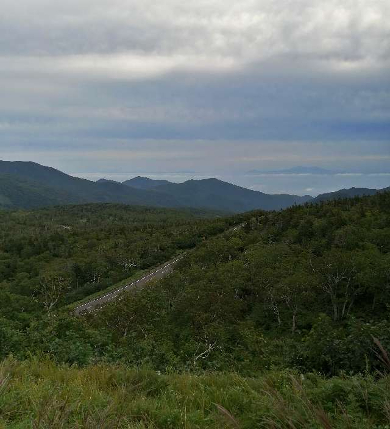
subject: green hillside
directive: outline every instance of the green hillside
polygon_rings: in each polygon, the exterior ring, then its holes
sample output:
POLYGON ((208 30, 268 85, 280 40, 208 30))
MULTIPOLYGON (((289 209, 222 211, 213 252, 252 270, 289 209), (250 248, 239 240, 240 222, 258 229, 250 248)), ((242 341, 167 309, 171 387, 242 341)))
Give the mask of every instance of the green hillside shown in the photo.
POLYGON ((343 189, 333 192, 325 193, 320 195, 313 199, 313 202, 319 202, 332 200, 350 198, 362 196, 366 196, 375 195, 378 191, 377 189, 361 188, 352 188, 348 189, 343 189))
POLYGON ((373 196, 297 206, 278 212, 255 211, 232 217, 219 217, 216 213, 188 210, 183 211, 112 205, 83 205, 22 212, 0 211, 1 234, 0 239, 0 357, 6 359, 0 367, 0 380, 6 380, 0 396, 0 427, 59 427, 112 427, 114 420, 120 428, 296 428, 385 429, 390 423, 388 411, 390 362, 385 350, 390 350, 389 300, 390 294, 390 192, 383 192, 373 196), (184 250, 188 251, 171 275, 146 287, 129 291, 122 300, 111 303, 98 312, 76 318, 68 305, 130 276, 140 270, 155 266, 184 250), (15 397, 23 409, 15 408, 15 397))
POLYGON ((388 322, 388 304, 390 297, 390 192, 370 197, 297 207, 274 213, 256 212, 247 215, 245 226, 234 232, 224 234, 201 244, 183 260, 174 274, 157 286, 129 295, 127 300, 111 306, 90 320, 91 325, 98 329, 111 325, 113 338, 125 349, 133 344, 137 346, 129 360, 133 362, 151 362, 158 367, 172 366, 178 369, 194 365, 198 368, 219 370, 228 368, 237 371, 257 371, 275 366, 292 367, 307 371, 317 370, 330 375, 341 371, 358 372, 376 368, 377 360, 372 347, 372 335, 381 338, 386 347, 390 348, 390 326, 388 322), (118 311, 124 316, 119 326, 114 321, 118 311), (153 316, 145 318, 144 308, 153 316), (194 356, 205 354, 194 363, 194 356), (131 327, 125 321, 131 319, 131 327), (128 332, 124 341, 123 332, 128 332))
POLYGON ((179 206, 180 204, 170 196, 146 190, 140 190, 126 186, 116 182, 107 181, 98 183, 83 179, 73 177, 50 167, 45 167, 35 163, 29 162, 10 162, 0 161, 0 174, 8 176, 8 188, 11 193, 18 193, 20 180, 24 181, 25 187, 24 200, 21 195, 17 200, 17 204, 10 207, 23 208, 30 208, 30 200, 37 201, 33 207, 43 207, 47 205, 77 203, 81 202, 98 203, 118 203, 136 205, 143 205, 167 207, 179 206), (46 195, 54 195, 58 198, 46 198, 46 195), (41 202, 37 196, 42 195, 41 202), (67 196, 62 199, 59 197, 62 195, 67 196), (32 193, 30 188, 34 188, 32 193), (15 179, 14 183, 11 179, 15 179))
POLYGON ((183 205, 195 205, 198 207, 206 207, 212 209, 218 209, 234 212, 243 212, 260 208, 264 210, 279 210, 297 204, 305 203, 311 199, 311 197, 301 197, 293 195, 270 195, 260 192, 247 189, 221 181, 217 179, 204 179, 202 180, 190 180, 180 184, 169 184, 161 185, 155 188, 156 191, 169 194, 182 202, 183 205))
MULTIPOLYGON (((41 352, 52 351, 52 340, 59 346, 57 359, 69 362, 87 363, 96 359, 115 359, 136 365, 148 363, 156 368, 231 370, 249 372, 277 366, 320 371, 327 374, 336 374, 343 370, 355 372, 376 368, 377 362, 372 346, 371 334, 380 338, 387 347, 390 343, 387 306, 390 296, 389 275, 390 225, 389 192, 374 196, 296 207, 280 212, 254 212, 232 218, 207 219, 204 212, 151 209, 104 205, 75 206, 30 212, 0 213, 2 226, 0 265, 2 304, 1 311, 11 328, 16 321, 17 335, 34 342, 41 352), (86 319, 87 326, 62 314, 42 339, 40 335, 47 329, 48 287, 59 285, 61 292, 51 308, 51 312, 127 278, 140 270, 168 261, 176 252, 194 247, 170 276, 153 286, 128 294, 127 298, 86 319), (80 356, 67 344, 73 334, 79 337, 80 356), (63 323, 70 324, 63 339, 57 336, 63 323), (41 327, 30 332, 32 320, 41 327)), ((24 357, 24 342, 19 339, 15 344, 24 357)), ((6 346, 12 350, 12 341, 6 346)))
POLYGON ((25 300, 30 300, 31 307, 36 307, 36 299, 40 294, 40 285, 56 281, 64 287, 61 304, 71 303, 134 275, 137 271, 152 267, 166 261, 178 252, 192 247, 204 237, 224 230, 230 221, 216 218, 216 213, 197 210, 175 210, 102 204, 68 206, 25 212, 0 212, 0 222, 2 226, 0 241, 0 291, 3 295, 3 300, 17 303, 20 296, 25 300))
POLYGON ((82 198, 63 190, 50 187, 38 182, 17 177, 10 175, 6 175, 0 174, 0 209, 24 208, 28 209, 53 205, 82 203, 83 199, 82 198))

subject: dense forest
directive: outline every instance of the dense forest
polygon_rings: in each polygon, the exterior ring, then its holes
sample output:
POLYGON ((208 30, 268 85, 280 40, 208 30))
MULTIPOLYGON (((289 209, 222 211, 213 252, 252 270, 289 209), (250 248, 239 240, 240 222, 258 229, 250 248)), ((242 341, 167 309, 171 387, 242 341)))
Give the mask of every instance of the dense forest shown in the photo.
POLYGON ((198 210, 176 210, 97 204, 79 206, 68 206, 32 211, 0 212, 0 303, 0 339, 1 345, 0 352, 2 356, 13 350, 13 344, 19 344, 18 348, 23 348, 19 338, 31 324, 41 320, 45 323, 58 315, 61 308, 128 278, 137 273, 160 264, 185 249, 191 248, 208 237, 221 232, 239 220, 232 218, 221 218, 218 213, 198 210))
POLYGON ((378 363, 371 336, 378 337, 384 346, 390 350, 389 298, 390 293, 390 193, 384 193, 373 197, 352 199, 315 205, 299 206, 279 212, 254 212, 249 214, 244 224, 236 231, 219 235, 202 243, 184 259, 173 275, 152 287, 128 295, 127 299, 106 309, 88 321, 89 326, 109 332, 119 348, 123 349, 123 358, 133 363, 148 363, 157 368, 231 370, 251 373, 276 366, 294 368, 304 371, 319 371, 326 375, 376 370, 378 363))
MULTIPOLYGON (((28 380, 37 388, 40 373, 71 377, 61 389, 75 389, 79 379, 90 377, 99 385, 101 399, 116 386, 125 391, 148 390, 137 394, 154 402, 142 408, 134 397, 134 413, 125 413, 122 427, 141 428, 207 427, 328 428, 386 428, 390 421, 390 379, 384 375, 390 347, 389 301, 390 295, 390 192, 375 195, 294 207, 278 212, 255 211, 232 217, 221 217, 218 213, 138 208, 113 205, 72 206, 25 212, 1 212, 0 261, 0 355, 5 360, 3 368, 22 397, 32 387, 17 380, 28 380), (184 250, 186 254, 171 275, 144 288, 131 290, 120 301, 109 304, 94 314, 75 318, 71 304, 166 260, 184 250), (172 398, 190 389, 195 388, 192 402, 172 398), (35 361, 35 373, 19 361, 35 361), (183 419, 187 405, 191 418, 183 419), (244 394, 249 396, 247 402, 238 399, 244 394), (80 370, 60 366, 77 365, 80 370), (165 405, 166 415, 158 412, 165 405)), ((120 415, 124 399, 116 398, 114 417, 120 415)), ((9 397, 5 396, 3 407, 13 416, 9 397)), ((69 415, 82 421, 82 414, 71 411, 69 415)), ((48 419, 43 400, 38 408, 48 419)), ((111 416, 111 404, 102 400, 111 416)), ((46 427, 55 427, 53 415, 46 427)))

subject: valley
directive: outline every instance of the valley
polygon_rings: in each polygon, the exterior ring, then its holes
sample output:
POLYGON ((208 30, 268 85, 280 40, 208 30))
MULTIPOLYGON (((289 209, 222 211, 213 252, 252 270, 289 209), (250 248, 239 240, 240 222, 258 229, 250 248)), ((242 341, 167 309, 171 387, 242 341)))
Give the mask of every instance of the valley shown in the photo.
POLYGON ((0 89, 0 429, 390 429, 390 119, 390 0, 279 1, 113 0, 27 1, 1 0, 0 89))

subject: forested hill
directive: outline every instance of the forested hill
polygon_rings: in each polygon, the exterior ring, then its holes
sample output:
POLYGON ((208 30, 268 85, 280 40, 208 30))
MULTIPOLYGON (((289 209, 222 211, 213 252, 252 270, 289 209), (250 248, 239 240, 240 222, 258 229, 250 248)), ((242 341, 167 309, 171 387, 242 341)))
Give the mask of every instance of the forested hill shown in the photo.
POLYGON ((258 371, 275 366, 287 367, 332 374, 342 371, 355 372, 376 370, 380 365, 373 347, 372 336, 380 338, 385 348, 390 349, 390 331, 388 303, 390 298, 390 192, 373 196, 328 202, 315 205, 298 206, 279 212, 253 212, 246 215, 244 227, 207 240, 186 256, 172 275, 155 286, 129 295, 127 299, 110 307, 93 317, 90 323, 96 330, 109 326, 108 331, 129 354, 132 349, 132 362, 151 362, 158 367, 173 366, 179 368, 230 369, 242 371, 258 371))
POLYGON ((0 364, 1 388, 0 426, 9 427, 54 427, 86 427, 86 420, 99 428, 104 420, 110 428, 120 420, 126 427, 205 428, 235 427, 245 429, 256 427, 273 428, 300 427, 354 429, 386 428, 390 420, 386 412, 390 397, 390 377, 385 375, 390 339, 389 304, 390 296, 390 196, 388 192, 369 197, 349 199, 295 207, 279 212, 256 211, 232 217, 192 210, 183 211, 96 204, 63 207, 25 212, 0 211, 0 358, 8 358, 0 364), (183 251, 185 255, 170 276, 141 288, 135 288, 97 313, 75 318, 73 302, 128 281, 183 251))
MULTIPOLYGON (((318 196, 311 201, 315 203, 332 200, 350 198, 362 196, 366 196, 375 195, 378 191, 377 189, 363 188, 353 188, 347 189, 343 189, 333 192, 325 193, 318 196)), ((381 191, 387 191, 385 189, 381 191)))
POLYGON ((9 208, 22 208, 43 207, 49 205, 76 203, 118 203, 136 205, 144 205, 162 207, 172 207, 181 205, 175 199, 168 195, 164 195, 151 191, 134 189, 116 182, 109 181, 98 183, 70 176, 55 169, 30 162, 10 162, 0 161, 0 207, 9 208), (65 194, 67 198, 60 198, 65 194), (34 200, 34 206, 30 202, 34 200), (37 196, 41 196, 41 201, 37 196))
POLYGON ((0 174, 0 209, 10 209, 21 208, 30 209, 47 206, 58 205, 82 203, 83 199, 69 192, 51 187, 42 183, 7 174, 0 174))
POLYGON ((110 180, 101 180, 95 182, 70 176, 55 169, 30 162, 12 162, 0 161, 0 208, 29 208, 60 204, 98 202, 106 202, 159 207, 192 207, 204 209, 218 210, 233 213, 256 209, 274 210, 305 202, 311 198, 291 195, 270 195, 236 186, 216 179, 201 180, 197 181, 192 180, 181 184, 175 184, 164 181, 157 181, 140 177, 121 183, 110 180))
MULTIPOLYGON (((19 296, 24 298, 20 302, 29 301, 28 307, 34 308, 36 300, 41 294, 40 287, 56 280, 65 287, 59 304, 74 302, 129 277, 138 272, 165 262, 181 251, 193 247, 207 237, 224 231, 235 219, 221 218, 219 213, 194 209, 175 210, 104 204, 89 204, 43 209, 27 212, 0 211, 1 234, 0 239, 0 307, 6 302, 5 309, 9 308, 9 302, 16 302, 13 308, 17 309, 19 296)), ((27 306, 23 305, 19 311, 26 311, 27 306)), ((11 317, 17 319, 18 309, 11 317)))
POLYGON ((214 178, 209 179, 195 180, 189 180, 183 183, 171 183, 155 186, 154 191, 168 194, 181 201, 183 205, 188 206, 194 205, 197 207, 207 207, 207 208, 224 210, 228 212, 243 212, 256 209, 271 210, 279 210, 297 204, 301 204, 311 200, 311 196, 300 196, 284 194, 271 195, 237 186, 214 178))
POLYGON ((2 356, 12 353, 22 358, 31 353, 48 353, 58 361, 82 364, 101 360, 148 366, 158 369, 192 369, 232 370, 250 374, 271 367, 290 368, 327 373, 373 371, 380 365, 373 349, 372 336, 378 337, 386 348, 390 349, 390 328, 388 313, 390 294, 390 193, 385 192, 370 197, 356 198, 295 207, 279 212, 257 211, 226 218, 216 217, 204 212, 138 208, 106 205, 75 206, 26 212, 0 212, 1 231, 0 240, 0 335, 2 356), (66 306, 169 259, 178 252, 191 249, 169 277, 155 284, 129 293, 126 298, 83 320, 75 319, 66 306))

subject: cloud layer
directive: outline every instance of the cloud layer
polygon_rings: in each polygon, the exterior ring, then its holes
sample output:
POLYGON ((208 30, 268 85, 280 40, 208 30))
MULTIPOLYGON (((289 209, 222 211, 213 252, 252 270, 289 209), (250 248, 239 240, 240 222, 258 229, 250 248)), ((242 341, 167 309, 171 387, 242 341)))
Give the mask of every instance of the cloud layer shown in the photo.
POLYGON ((355 169, 384 170, 390 150, 390 3, 386 0, 288 0, 281 2, 266 0, 199 0, 195 1, 73 0, 58 2, 46 0, 28 0, 21 2, 0 0, 2 13, 0 17, 0 156, 9 159, 20 156, 52 164, 70 171, 91 171, 105 159, 106 169, 131 170, 129 162, 150 171, 170 171, 188 168, 218 172, 226 169, 243 170, 266 167, 270 161, 273 168, 311 163, 330 167, 335 162, 355 169))

